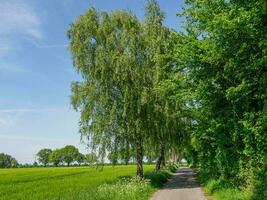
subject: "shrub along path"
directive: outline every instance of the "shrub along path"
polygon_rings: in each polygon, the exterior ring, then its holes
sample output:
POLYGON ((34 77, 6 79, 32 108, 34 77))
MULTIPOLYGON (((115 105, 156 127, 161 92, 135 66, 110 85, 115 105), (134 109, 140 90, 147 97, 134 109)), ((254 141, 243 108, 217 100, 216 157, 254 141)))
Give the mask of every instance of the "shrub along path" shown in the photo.
POLYGON ((195 177, 195 173, 192 169, 188 168, 180 168, 173 176, 170 181, 166 184, 164 188, 155 193, 150 200, 206 200, 206 199, 202 191, 197 182, 195 177))

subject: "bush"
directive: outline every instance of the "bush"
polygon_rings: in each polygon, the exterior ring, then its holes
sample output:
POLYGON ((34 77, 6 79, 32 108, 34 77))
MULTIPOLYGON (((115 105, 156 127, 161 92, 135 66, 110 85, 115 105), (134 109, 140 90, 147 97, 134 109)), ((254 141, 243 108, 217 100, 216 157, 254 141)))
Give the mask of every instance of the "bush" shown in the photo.
POLYGON ((198 178, 200 182, 204 187, 205 192, 211 194, 214 200, 251 200, 251 196, 252 192, 250 191, 242 190, 234 186, 235 185, 228 180, 220 179, 218 178, 216 179, 209 174, 201 172, 198 174, 198 178))
POLYGON ((167 167, 169 171, 173 173, 176 172, 178 167, 177 166, 173 164, 174 165, 168 165, 168 167, 167 167))
POLYGON ((169 171, 165 170, 162 170, 158 172, 155 171, 151 172, 145 174, 145 178, 150 180, 151 185, 156 188, 160 188, 161 187, 167 182, 168 178, 172 177, 171 176, 171 173, 169 171))
POLYGON ((154 189, 151 185, 149 180, 145 179, 141 179, 138 177, 134 177, 130 178, 123 178, 118 181, 115 183, 109 184, 105 184, 98 186, 96 190, 85 193, 82 193, 81 196, 75 197, 79 199, 98 200, 126 200, 124 199, 131 200, 139 200, 148 199, 151 194, 154 190, 154 189))
POLYGON ((165 170, 161 170, 163 171, 155 172, 150 172, 145 174, 145 178, 144 179, 138 178, 140 177, 125 178, 125 177, 120 179, 120 180, 115 183, 107 184, 105 184, 98 186, 96 190, 91 192, 86 193, 86 198, 83 193, 83 199, 94 200, 126 200, 124 199, 131 200, 139 200, 148 199, 155 190, 156 189, 162 187, 171 175, 171 173, 165 170))

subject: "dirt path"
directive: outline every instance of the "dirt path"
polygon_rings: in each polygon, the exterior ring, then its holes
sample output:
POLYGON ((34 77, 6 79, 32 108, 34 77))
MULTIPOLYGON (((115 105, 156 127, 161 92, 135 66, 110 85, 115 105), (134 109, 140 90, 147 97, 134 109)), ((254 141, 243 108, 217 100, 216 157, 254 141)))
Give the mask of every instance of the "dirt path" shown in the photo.
POLYGON ((188 168, 180 168, 173 176, 171 180, 166 184, 164 188, 155 193, 150 200, 206 200, 202 191, 197 182, 195 178, 195 173, 192 169, 188 168))

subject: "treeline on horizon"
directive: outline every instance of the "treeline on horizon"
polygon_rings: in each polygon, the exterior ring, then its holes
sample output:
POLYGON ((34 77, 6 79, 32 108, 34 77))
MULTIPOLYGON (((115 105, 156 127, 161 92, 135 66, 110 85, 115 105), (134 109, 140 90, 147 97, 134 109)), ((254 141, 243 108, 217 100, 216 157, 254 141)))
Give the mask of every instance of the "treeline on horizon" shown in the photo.
MULTIPOLYGON (((105 158, 100 159, 97 155, 97 153, 92 152, 87 154, 83 154, 79 152, 78 148, 72 145, 66 145, 65 147, 53 150, 48 148, 44 148, 42 149, 36 154, 38 163, 37 161, 31 166, 62 166, 66 165, 69 166, 73 164, 76 165, 97 165, 95 166, 102 165, 106 164, 105 165, 109 164, 114 165, 118 165, 122 164, 124 165, 133 164, 137 163, 136 162, 133 150, 129 154, 125 155, 125 152, 109 152, 105 158)), ((147 156, 144 156, 146 164, 150 164, 155 163, 155 162, 157 158, 156 156, 146 155, 147 156)), ((174 164, 174 163, 170 161, 171 163, 169 164, 174 164)))
POLYGON ((179 15, 184 20, 181 33, 163 25, 164 14, 155 0, 149 0, 145 9, 145 19, 141 21, 130 11, 120 10, 109 13, 90 8, 71 25, 68 32, 70 43, 69 47, 75 68, 83 79, 71 84, 72 95, 71 101, 74 108, 80 112, 80 131, 82 136, 88 139, 91 148, 102 158, 109 152, 117 152, 134 150, 137 164, 137 175, 143 177, 143 156, 148 153, 158 157, 156 167, 157 171, 164 166, 167 157, 180 158, 184 155, 189 163, 216 180, 226 180, 236 187, 251 189, 256 199, 267 199, 267 86, 267 29, 266 25, 267 5, 266 0, 186 0, 182 11, 179 15))
MULTIPOLYGON (((99 158, 96 153, 92 152, 87 154, 83 154, 79 152, 78 148, 72 145, 66 145, 65 147, 52 150, 53 149, 46 148, 40 149, 36 155, 37 160, 32 163, 20 164, 18 162, 15 158, 7 154, 1 153, 0 156, 0 168, 35 167, 41 166, 45 167, 50 166, 65 166, 76 165, 74 166, 81 165, 105 165, 109 164, 114 165, 119 165, 124 164, 122 165, 135 164, 136 162, 135 157, 133 149, 127 154, 123 151, 119 152, 109 152, 104 160, 99 158)), ((144 156, 146 164, 154 164, 158 156, 149 154, 144 156)), ((174 164, 173 160, 169 160, 169 164, 174 164)))
POLYGON ((19 164, 17 160, 13 157, 9 155, 4 153, 0 153, 0 168, 15 168, 19 166, 19 164))
MULTIPOLYGON (((23 164, 19 163, 15 158, 10 155, 4 153, 0 153, 0 168, 12 168, 35 167, 60 166, 68 166, 72 165, 76 166, 85 165, 94 165, 98 166, 111 165, 121 165, 136 164, 134 149, 129 150, 129 152, 125 151, 109 152, 105 158, 99 157, 96 152, 92 152, 85 154, 79 152, 78 148, 72 145, 67 145, 62 148, 53 149, 47 148, 40 149, 36 155, 36 160, 32 163, 27 163, 23 164)), ((144 162, 147 164, 154 164, 158 157, 154 154, 149 153, 144 155, 144 162)), ((170 166, 182 160, 175 160, 170 156, 168 162, 169 166, 167 167, 172 167, 170 166)), ((185 161, 182 162, 185 164, 185 161)))

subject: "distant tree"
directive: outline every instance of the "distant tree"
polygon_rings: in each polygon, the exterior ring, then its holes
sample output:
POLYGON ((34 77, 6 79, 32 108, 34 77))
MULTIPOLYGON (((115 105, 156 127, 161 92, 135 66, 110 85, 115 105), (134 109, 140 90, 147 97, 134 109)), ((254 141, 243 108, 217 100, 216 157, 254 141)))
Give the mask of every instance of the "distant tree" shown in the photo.
POLYGON ((53 150, 49 149, 44 148, 46 149, 42 149, 37 153, 38 161, 38 162, 45 166, 49 163, 49 157, 52 151, 53 150))
POLYGON ((118 162, 118 153, 116 152, 110 152, 107 157, 108 157, 108 158, 110 162, 111 163, 113 164, 111 165, 116 165, 118 162))
POLYGON ((62 149, 61 149, 63 157, 63 161, 69 166, 72 162, 76 161, 79 154, 79 152, 77 148, 72 145, 67 145, 62 149))
POLYGON ((155 151, 147 151, 149 150, 145 151, 145 156, 148 164, 152 164, 153 162, 153 161, 157 160, 157 155, 155 151))
POLYGON ((85 162, 86 158, 85 160, 85 155, 84 155, 81 153, 80 152, 77 156, 76 160, 79 165, 80 165, 85 162))
POLYGON ((53 150, 49 156, 49 162, 53 163, 53 165, 58 166, 62 161, 63 163, 63 156, 62 149, 55 149, 57 150, 53 150))
POLYGON ((16 159, 14 158, 12 158, 11 161, 11 167, 14 168, 18 167, 18 163, 16 159))
POLYGON ((125 165, 129 165, 128 164, 130 160, 130 159, 135 157, 135 150, 128 144, 125 145, 125 146, 118 151, 118 156, 119 160, 125 164, 125 165))
POLYGON ((86 154, 85 157, 86 160, 89 165, 93 165, 93 164, 97 163, 97 157, 95 153, 88 153, 90 154, 86 154))
POLYGON ((18 163, 16 159, 11 156, 7 154, 1 153, 0 156, 0 168, 4 168, 17 167, 18 165, 18 163))

